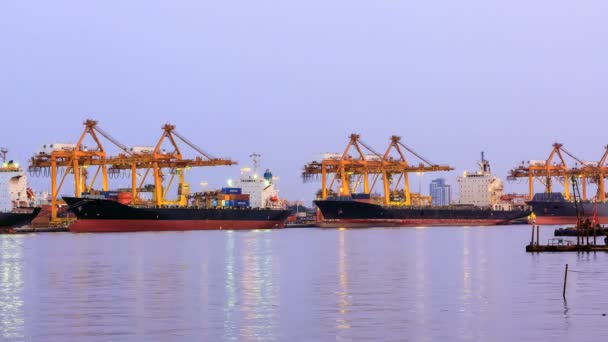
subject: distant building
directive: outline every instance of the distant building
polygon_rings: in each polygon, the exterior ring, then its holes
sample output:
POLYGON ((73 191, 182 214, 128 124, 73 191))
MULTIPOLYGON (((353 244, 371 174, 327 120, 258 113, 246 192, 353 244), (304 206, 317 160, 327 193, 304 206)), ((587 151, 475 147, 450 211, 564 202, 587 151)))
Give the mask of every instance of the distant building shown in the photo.
POLYGON ((478 206, 493 206, 499 203, 503 192, 503 187, 501 179, 491 174, 491 171, 489 161, 485 159, 483 152, 479 164, 480 169, 476 172, 464 172, 463 175, 458 177, 457 179, 459 186, 460 199, 459 204, 466 204, 478 206))
POLYGON ((432 204, 435 206, 448 206, 451 202, 451 186, 446 184, 444 178, 439 178, 431 181, 429 191, 430 195, 432 198, 432 204))

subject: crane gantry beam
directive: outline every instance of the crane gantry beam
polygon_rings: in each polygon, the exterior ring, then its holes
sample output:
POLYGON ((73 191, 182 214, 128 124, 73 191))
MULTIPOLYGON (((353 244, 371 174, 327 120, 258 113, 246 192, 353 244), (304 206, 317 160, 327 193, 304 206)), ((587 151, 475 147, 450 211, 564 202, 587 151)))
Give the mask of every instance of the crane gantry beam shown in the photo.
POLYGON ((351 134, 347 145, 342 154, 326 156, 322 161, 314 161, 304 165, 303 178, 307 180, 320 175, 322 184, 321 193, 321 198, 326 199, 337 179, 341 185, 337 193, 343 196, 347 196, 354 192, 362 184, 362 193, 369 194, 373 191, 378 179, 382 179, 383 187, 383 202, 387 204, 391 203, 390 197, 391 193, 391 185, 393 176, 400 175, 395 185, 395 189, 399 183, 403 182, 404 201, 399 204, 408 205, 412 204, 409 188, 409 179, 408 174, 412 172, 425 172, 448 171, 453 169, 446 165, 438 165, 430 162, 402 143, 400 137, 392 136, 388 147, 384 153, 380 154, 360 140, 360 134, 351 134), (410 164, 406 158, 405 152, 411 153, 423 162, 417 164, 410 164), (352 177, 358 177, 358 181, 350 182, 352 177), (390 155, 396 153, 396 158, 390 155), (373 178, 371 184, 369 178, 373 178), (328 178, 333 175, 332 180, 328 178))
POLYGON ((565 149, 561 143, 553 143, 553 148, 547 159, 539 161, 530 161, 528 165, 521 165, 511 170, 508 179, 513 180, 519 178, 527 178, 529 185, 529 198, 532 199, 534 195, 534 181, 539 180, 545 187, 545 192, 553 192, 553 179, 557 179, 563 181, 564 187, 564 197, 570 200, 570 179, 573 177, 580 178, 582 186, 582 199, 587 199, 587 182, 589 180, 598 184, 598 193, 596 197, 601 201, 605 201, 605 188, 604 190, 605 179, 608 174, 608 168, 605 164, 608 157, 608 145, 599 163, 587 162, 581 160, 565 149), (570 157, 575 163, 575 167, 569 167, 566 161, 566 156, 570 157))
POLYGON ((233 160, 213 157, 176 132, 174 125, 167 124, 162 126, 163 132, 152 151, 145 153, 134 153, 99 127, 97 121, 89 119, 84 122, 85 127, 78 139, 76 144, 60 144, 63 148, 52 149, 48 151, 44 150, 31 158, 29 170, 36 174, 42 169, 47 169, 51 179, 51 216, 53 220, 57 219, 58 194, 62 187, 68 174, 74 174, 74 195, 79 198, 83 192, 91 190, 100 173, 102 181, 101 187, 104 191, 108 191, 108 172, 118 172, 122 170, 131 170, 131 196, 134 203, 139 201, 138 194, 144 185, 146 177, 151 171, 154 175, 154 201, 155 205, 176 204, 184 205, 187 200, 187 186, 184 176, 184 170, 194 167, 216 166, 223 165, 227 166, 236 164, 233 160), (175 201, 166 201, 167 191, 176 174, 179 178, 178 192, 179 198, 175 201), (188 159, 184 158, 177 141, 182 141, 198 153, 194 158, 188 159), (108 156, 100 138, 104 138, 109 141, 119 149, 120 153, 115 156, 108 156), (96 167, 96 171, 90 184, 86 184, 87 168, 96 167), (170 169, 171 177, 167 186, 163 185, 163 169, 170 169), (90 137, 94 143, 93 149, 85 147, 84 142, 86 137, 90 137), (161 149, 167 140, 173 150, 168 153, 161 149), (146 169, 145 175, 138 181, 138 169, 146 169), (61 169, 64 173, 58 178, 61 169))

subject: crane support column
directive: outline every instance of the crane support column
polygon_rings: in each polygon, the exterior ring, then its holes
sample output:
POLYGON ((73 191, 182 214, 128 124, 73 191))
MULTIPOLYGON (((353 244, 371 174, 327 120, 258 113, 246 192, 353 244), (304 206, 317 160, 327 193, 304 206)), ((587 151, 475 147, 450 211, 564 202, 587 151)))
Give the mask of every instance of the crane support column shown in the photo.
POLYGON ((564 180, 564 196, 566 200, 569 200, 570 198, 570 182, 568 177, 566 176, 564 180))
POLYGON ((132 163, 131 166, 131 192, 132 202, 134 203, 136 202, 137 192, 137 170, 136 163, 132 163))
POLYGON ((74 177, 75 193, 75 197, 80 197, 81 195, 81 184, 80 177, 81 171, 79 167, 78 160, 75 156, 73 162, 73 169, 72 169, 74 177))
POLYGON ((586 176, 582 176, 581 180, 582 182, 582 200, 586 200, 587 198, 587 180, 586 176))
POLYGON ((103 191, 108 191, 109 189, 108 175, 106 165, 102 165, 101 167, 102 177, 102 187, 103 191))
POLYGON ((324 164, 322 164, 321 172, 322 184, 322 191, 321 198, 322 200, 326 200, 327 198, 327 173, 326 168, 324 164))
POLYGON ((185 206, 187 203, 187 196, 185 192, 185 169, 179 169, 179 184, 178 188, 180 189, 180 194, 179 198, 180 204, 181 206, 185 206))
POLYGON ((341 186, 341 191, 340 195, 345 196, 349 194, 349 186, 350 186, 348 182, 347 177, 345 170, 345 166, 343 162, 342 161, 340 166, 341 186))
POLYGON ((409 182, 409 178, 408 173, 403 173, 404 179, 404 188, 405 204, 406 206, 410 206, 412 204, 411 202, 410 187, 409 182))
POLYGON ((387 205, 390 203, 390 181, 389 181, 387 172, 383 170, 382 173, 383 177, 384 195, 384 204, 387 205))
POLYGON ((532 173, 530 173, 529 176, 529 200, 532 200, 534 195, 534 178, 532 175, 532 173))
POLYGON ((57 191, 58 193, 57 186, 57 163, 56 159, 53 155, 51 158, 51 220, 55 220, 57 217, 57 191))
POLYGON ((598 197, 599 201, 603 202, 606 198, 605 193, 605 174, 601 173, 603 174, 600 174, 598 184, 598 197))
POLYGON ((162 179, 161 179, 159 167, 158 162, 154 162, 153 165, 154 179, 155 183, 155 187, 154 192, 156 205, 161 206, 163 201, 163 194, 162 179))

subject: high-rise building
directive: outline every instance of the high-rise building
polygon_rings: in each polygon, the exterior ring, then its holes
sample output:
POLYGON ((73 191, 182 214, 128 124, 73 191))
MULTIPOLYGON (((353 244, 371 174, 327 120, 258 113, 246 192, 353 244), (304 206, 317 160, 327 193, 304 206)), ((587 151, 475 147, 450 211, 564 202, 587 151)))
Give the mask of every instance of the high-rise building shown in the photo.
POLYGON ((432 198, 432 204, 435 206, 445 206, 450 205, 451 201, 451 186, 446 183, 444 178, 439 178, 431 181, 429 191, 430 195, 432 198))

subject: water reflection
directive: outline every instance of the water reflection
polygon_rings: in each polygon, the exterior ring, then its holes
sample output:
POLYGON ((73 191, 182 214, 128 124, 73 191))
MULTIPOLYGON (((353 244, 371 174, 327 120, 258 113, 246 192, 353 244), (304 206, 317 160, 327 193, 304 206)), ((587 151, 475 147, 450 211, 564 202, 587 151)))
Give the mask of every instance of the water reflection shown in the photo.
POLYGON ((274 281, 275 277, 273 273, 272 236, 272 232, 268 230, 261 230, 250 233, 245 240, 242 252, 242 278, 240 282, 243 293, 243 298, 241 308, 245 321, 251 323, 242 325, 240 336, 245 340, 251 338, 267 341, 275 339, 274 332, 277 317, 274 307, 277 296, 278 286, 274 281))
POLYGON ((241 232, 210 232, 100 235, 44 234, 20 237, 0 236, 0 341, 26 339, 45 341, 113 340, 142 341, 202 340, 287 341, 366 340, 370 341, 561 340, 601 336, 607 320, 608 297, 604 296, 608 275, 602 267, 608 262, 608 254, 528 254, 522 248, 529 240, 529 229, 516 227, 492 228, 450 228, 419 229, 300 230, 241 232), (568 303, 562 300, 563 269, 567 262, 572 272, 568 278, 568 303))
POLYGON ((336 326, 339 329, 349 329, 351 325, 348 318, 349 308, 351 305, 349 298, 349 287, 347 269, 346 235, 348 231, 344 229, 340 229, 338 239, 339 242, 338 247, 338 277, 339 291, 337 292, 338 298, 338 307, 339 313, 336 326))
POLYGON ((0 336, 0 340, 23 338, 24 313, 23 290, 23 248, 21 238, 16 236, 0 236, 0 336))
POLYGON ((236 340, 238 336, 236 332, 235 308, 237 302, 235 280, 235 232, 229 230, 226 234, 225 247, 225 272, 224 290, 225 294, 224 303, 224 339, 236 340))

